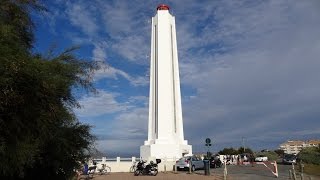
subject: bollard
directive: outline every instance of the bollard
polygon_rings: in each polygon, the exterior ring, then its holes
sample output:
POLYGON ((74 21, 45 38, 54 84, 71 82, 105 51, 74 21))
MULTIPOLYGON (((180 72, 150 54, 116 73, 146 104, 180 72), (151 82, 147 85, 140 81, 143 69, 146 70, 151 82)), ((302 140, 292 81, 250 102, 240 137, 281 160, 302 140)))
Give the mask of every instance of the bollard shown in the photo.
POLYGON ((304 180, 304 176, 303 172, 304 168, 304 164, 301 163, 300 166, 300 170, 301 172, 300 177, 301 175, 301 180, 304 180))
POLYGON ((174 169, 174 173, 177 173, 177 166, 175 165, 173 165, 174 169))
POLYGON ((224 180, 228 179, 227 178, 227 172, 226 161, 224 161, 224 180))
POLYGON ((292 169, 293 179, 296 180, 297 179, 295 170, 294 165, 292 162, 292 169))
POLYGON ((292 172, 289 168, 289 179, 292 179, 292 172))
POLYGON ((192 172, 192 165, 191 161, 192 160, 188 161, 189 167, 189 174, 193 173, 192 172))

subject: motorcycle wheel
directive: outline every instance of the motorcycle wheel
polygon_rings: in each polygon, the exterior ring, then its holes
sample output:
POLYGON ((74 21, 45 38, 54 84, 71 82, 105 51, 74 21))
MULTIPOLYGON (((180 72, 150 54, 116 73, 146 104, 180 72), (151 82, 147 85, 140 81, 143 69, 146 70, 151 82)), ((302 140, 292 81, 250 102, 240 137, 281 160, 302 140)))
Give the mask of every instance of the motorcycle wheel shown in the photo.
POLYGON ((153 175, 154 176, 156 176, 158 173, 158 169, 155 169, 153 175))
POLYGON ((134 172, 134 176, 139 176, 140 172, 141 174, 140 170, 136 169, 134 172))

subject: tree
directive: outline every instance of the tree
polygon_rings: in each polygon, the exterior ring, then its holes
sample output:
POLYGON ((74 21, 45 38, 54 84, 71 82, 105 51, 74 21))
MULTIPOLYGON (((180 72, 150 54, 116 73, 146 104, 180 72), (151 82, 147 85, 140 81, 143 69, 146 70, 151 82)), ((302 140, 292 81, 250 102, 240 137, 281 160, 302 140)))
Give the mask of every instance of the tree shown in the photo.
POLYGON ((76 169, 80 162, 85 160, 93 144, 95 137, 90 134, 90 126, 80 123, 71 109, 80 107, 72 91, 73 88, 84 88, 90 91, 94 91, 91 81, 91 77, 93 70, 97 69, 98 65, 92 62, 79 59, 73 55, 74 48, 68 49, 57 56, 36 54, 31 53, 33 41, 33 24, 30 17, 30 9, 43 10, 44 8, 38 5, 37 0, 1 0, 0 5, 0 124, 0 179, 68 179, 72 176, 74 167, 76 169))
POLYGON ((234 155, 239 154, 237 150, 231 147, 229 148, 225 148, 222 150, 218 152, 218 154, 225 155, 234 155))
POLYGON ((253 154, 253 151, 249 148, 245 147, 247 148, 241 147, 238 148, 238 153, 241 154, 246 153, 253 154))
POLYGON ((280 149, 275 150, 273 151, 278 154, 279 157, 283 157, 284 153, 284 150, 280 149))
POLYGON ((300 160, 305 163, 311 164, 320 165, 320 148, 316 147, 306 147, 308 148, 303 148, 298 154, 297 156, 299 160, 300 160))

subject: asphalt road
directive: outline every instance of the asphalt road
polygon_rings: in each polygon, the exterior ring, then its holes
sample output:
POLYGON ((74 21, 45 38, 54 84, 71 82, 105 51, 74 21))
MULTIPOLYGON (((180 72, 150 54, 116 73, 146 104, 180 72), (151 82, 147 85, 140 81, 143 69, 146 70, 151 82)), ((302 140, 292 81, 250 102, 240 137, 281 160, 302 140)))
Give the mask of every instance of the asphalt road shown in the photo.
MULTIPOLYGON (((255 164, 254 166, 250 165, 228 165, 227 168, 228 175, 228 179, 237 180, 266 180, 277 179, 284 180, 282 179, 288 180, 289 178, 289 169, 293 169, 291 165, 284 165, 278 164, 278 178, 277 178, 272 174, 271 169, 273 169, 273 166, 269 164, 269 169, 263 165, 261 164, 255 164)), ((224 167, 220 168, 212 169, 210 171, 210 175, 214 175, 223 176, 224 167)), ((311 176, 304 174, 305 180, 310 180, 309 176, 313 180, 320 180, 320 177, 311 176)), ((204 175, 204 170, 197 170, 195 173, 204 175)), ((300 176, 298 172, 296 177, 300 179, 300 176)))
MULTIPOLYGON (((206 176, 203 170, 198 170, 191 174, 188 173, 188 171, 179 171, 175 173, 173 172, 161 172, 156 176, 134 176, 133 173, 111 173, 108 175, 95 175, 93 179, 96 180, 136 180, 195 180, 223 180, 224 168, 223 166, 222 168, 210 169, 210 176, 206 176)), ((258 166, 257 164, 252 167, 251 165, 228 165, 227 168, 228 171, 227 180, 289 180, 289 170, 293 167, 290 165, 278 165, 279 178, 277 178, 271 173, 270 169, 260 164, 258 166)), ((303 180, 320 180, 320 177, 305 175, 303 180)), ((297 172, 297 179, 301 179, 297 172)), ((269 166, 272 168, 272 165, 269 166)))

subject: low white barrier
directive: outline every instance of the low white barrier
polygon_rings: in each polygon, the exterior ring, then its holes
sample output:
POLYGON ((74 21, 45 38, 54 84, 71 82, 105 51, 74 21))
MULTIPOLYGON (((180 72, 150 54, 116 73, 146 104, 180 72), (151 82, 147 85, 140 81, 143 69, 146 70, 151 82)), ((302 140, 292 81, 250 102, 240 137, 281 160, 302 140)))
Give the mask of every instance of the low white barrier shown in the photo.
MULTIPOLYGON (((120 158, 120 157, 109 159, 108 159, 104 157, 101 159, 94 159, 91 161, 89 162, 89 166, 93 166, 93 161, 96 163, 97 168, 98 170, 101 166, 102 168, 102 164, 105 164, 111 168, 111 172, 130 172, 130 169, 137 160, 137 162, 141 159, 133 157, 131 158, 120 158)), ((174 171, 174 166, 176 162, 176 159, 161 159, 161 163, 158 164, 158 170, 159 172, 170 171, 174 171)), ((152 162, 156 162, 155 158, 152 162)), ((151 161, 150 160, 146 162, 148 163, 147 164, 151 161)))

